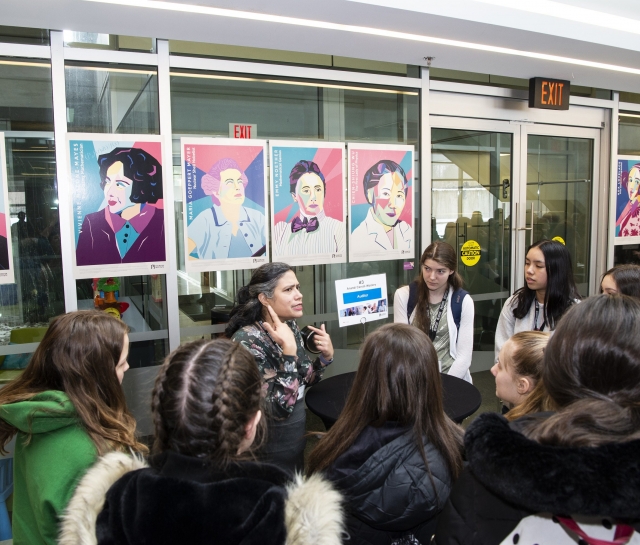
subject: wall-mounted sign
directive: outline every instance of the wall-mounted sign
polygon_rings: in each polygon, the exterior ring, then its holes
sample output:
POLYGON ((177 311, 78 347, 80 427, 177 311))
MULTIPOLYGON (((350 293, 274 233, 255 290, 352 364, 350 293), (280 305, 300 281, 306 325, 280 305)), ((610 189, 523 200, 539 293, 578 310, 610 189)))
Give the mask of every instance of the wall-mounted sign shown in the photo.
POLYGON ((257 138, 257 124, 241 124, 229 123, 229 138, 240 139, 248 139, 257 138))
POLYGON ((534 108, 560 110, 569 110, 570 82, 565 80, 558 80, 539 77, 529 79, 529 107, 534 108))

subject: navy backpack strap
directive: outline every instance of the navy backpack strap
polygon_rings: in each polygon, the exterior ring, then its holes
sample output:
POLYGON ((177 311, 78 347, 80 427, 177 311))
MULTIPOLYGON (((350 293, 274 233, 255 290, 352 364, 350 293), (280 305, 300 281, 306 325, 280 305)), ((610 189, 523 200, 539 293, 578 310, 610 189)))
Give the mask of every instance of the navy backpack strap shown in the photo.
POLYGON ((410 317, 417 304, 418 296, 418 286, 415 281, 409 284, 409 296, 407 304, 407 318, 409 324, 410 322, 410 317))
POLYGON ((451 303, 451 310, 453 319, 455 324, 458 331, 460 326, 462 309, 462 304, 464 299, 469 293, 465 290, 461 288, 453 292, 451 303))

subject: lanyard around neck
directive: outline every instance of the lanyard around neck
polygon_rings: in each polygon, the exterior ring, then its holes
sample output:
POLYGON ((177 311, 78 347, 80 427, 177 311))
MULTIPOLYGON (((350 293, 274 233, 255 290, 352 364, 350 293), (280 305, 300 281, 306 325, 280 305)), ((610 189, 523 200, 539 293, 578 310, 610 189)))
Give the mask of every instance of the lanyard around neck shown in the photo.
POLYGON ((440 321, 445 307, 447 303, 448 295, 449 291, 449 287, 447 287, 439 306, 437 314, 435 320, 430 324, 430 328, 429 335, 432 341, 435 339, 440 321))
POLYGON ((534 327, 534 331, 543 331, 545 327, 546 323, 546 319, 538 329, 538 325, 537 327, 538 322, 540 307, 540 306, 537 299, 535 299, 535 306, 534 327))

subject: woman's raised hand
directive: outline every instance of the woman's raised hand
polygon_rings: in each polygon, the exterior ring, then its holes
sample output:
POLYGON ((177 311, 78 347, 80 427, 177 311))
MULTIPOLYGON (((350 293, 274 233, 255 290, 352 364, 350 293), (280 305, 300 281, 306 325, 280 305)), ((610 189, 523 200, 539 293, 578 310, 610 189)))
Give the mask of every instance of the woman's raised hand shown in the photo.
POLYGON ((266 306, 270 319, 269 321, 264 321, 263 324, 264 329, 268 332, 271 337, 282 349, 285 355, 294 356, 297 354, 297 346, 294 333, 288 325, 284 322, 282 322, 270 305, 267 304, 266 306))
POLYGON ((330 335, 326 331, 325 325, 323 324, 318 328, 309 325, 308 327, 315 333, 314 340, 316 347, 320 350, 322 355, 325 360, 332 360, 334 355, 334 350, 331 339, 330 335))

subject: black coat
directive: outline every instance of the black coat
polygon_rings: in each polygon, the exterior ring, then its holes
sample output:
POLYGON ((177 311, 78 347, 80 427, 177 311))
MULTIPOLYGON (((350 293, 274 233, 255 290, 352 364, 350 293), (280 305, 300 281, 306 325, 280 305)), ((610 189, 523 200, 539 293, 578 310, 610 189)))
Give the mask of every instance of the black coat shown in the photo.
POLYGON ((119 452, 112 452, 101 458, 81 480, 65 513, 61 526, 59 545, 173 545, 177 544, 200 545, 222 544, 230 545, 340 545, 342 533, 342 498, 327 481, 316 475, 306 480, 298 477, 292 483, 288 474, 274 466, 247 461, 230 465, 223 471, 213 469, 201 460, 169 451, 152 459, 153 467, 147 467, 144 462, 119 452))
POLYGON ((326 472, 326 476, 346 496, 347 530, 352 538, 348 543, 362 545, 390 544, 397 537, 412 534, 425 544, 429 542, 435 528, 436 517, 448 498, 452 484, 450 473, 442 456, 426 438, 423 443, 433 482, 430 477, 411 431, 389 422, 381 428, 366 427, 348 451, 339 456, 326 472))
POLYGON ((521 421, 510 424, 499 414, 487 413, 477 417, 465 434, 465 446, 469 463, 456 483, 446 506, 439 518, 435 538, 437 545, 496 545, 502 543, 537 543, 541 545, 579 542, 579 536, 567 531, 561 516, 571 516, 588 535, 607 531, 621 520, 640 532, 640 440, 623 443, 612 443, 597 447, 563 447, 543 445, 529 439, 518 431, 521 421))

